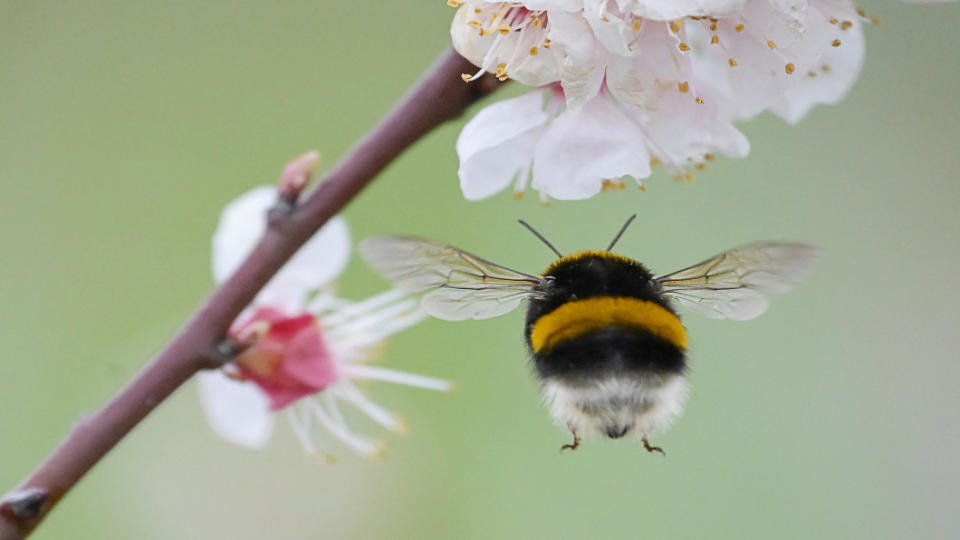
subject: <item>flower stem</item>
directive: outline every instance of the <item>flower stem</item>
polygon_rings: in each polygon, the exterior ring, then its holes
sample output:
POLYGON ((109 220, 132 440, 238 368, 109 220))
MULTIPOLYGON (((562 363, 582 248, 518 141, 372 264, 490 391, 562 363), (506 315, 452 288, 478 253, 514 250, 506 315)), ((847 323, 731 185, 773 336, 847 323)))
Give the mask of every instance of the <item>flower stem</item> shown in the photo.
POLYGON ((269 227, 255 248, 237 271, 208 298, 161 352, 99 411, 80 420, 62 442, 30 476, 0 501, 0 540, 24 539, 42 520, 65 494, 134 427, 165 399, 200 370, 220 367, 227 359, 222 352, 230 349, 220 346, 232 322, 284 263, 331 217, 337 213, 382 170, 405 149, 437 126, 460 115, 472 103, 497 88, 500 84, 490 77, 465 85, 460 75, 475 68, 453 51, 442 56, 379 125, 350 150, 311 194, 290 212, 272 214, 269 227))

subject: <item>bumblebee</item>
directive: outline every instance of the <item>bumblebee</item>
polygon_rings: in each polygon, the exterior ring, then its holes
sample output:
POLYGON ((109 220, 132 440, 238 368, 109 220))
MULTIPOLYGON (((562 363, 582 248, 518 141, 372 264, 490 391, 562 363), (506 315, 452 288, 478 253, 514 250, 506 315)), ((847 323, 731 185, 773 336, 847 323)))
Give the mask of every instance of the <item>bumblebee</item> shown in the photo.
POLYGON ((819 247, 798 243, 757 243, 737 247, 678 271, 656 277, 641 262, 610 251, 636 216, 630 217, 605 250, 590 250, 564 255, 527 223, 519 221, 559 256, 540 276, 512 270, 449 245, 411 236, 378 236, 365 239, 358 248, 367 261, 402 289, 412 293, 427 291, 420 304, 429 315, 446 320, 486 319, 512 311, 526 300, 527 308, 524 336, 543 395, 552 417, 571 432, 573 440, 561 449, 577 449, 583 434, 594 433, 613 439, 636 434, 648 452, 664 452, 649 442, 648 436, 666 428, 681 413, 688 391, 686 375, 687 334, 673 303, 710 318, 741 320, 755 318, 768 308, 767 294, 787 292, 810 268, 819 255, 819 247))

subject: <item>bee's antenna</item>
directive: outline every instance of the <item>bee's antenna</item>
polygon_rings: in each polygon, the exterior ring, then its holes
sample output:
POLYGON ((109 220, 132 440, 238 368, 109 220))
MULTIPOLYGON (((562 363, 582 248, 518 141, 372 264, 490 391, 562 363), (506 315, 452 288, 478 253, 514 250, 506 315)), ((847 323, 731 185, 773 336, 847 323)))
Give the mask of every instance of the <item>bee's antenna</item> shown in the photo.
POLYGON ((633 214, 635 215, 630 216, 626 222, 621 228, 608 247, 605 251, 610 251, 614 246, 627 229, 637 216, 637 214, 633 214))
POLYGON ((550 248, 559 257, 563 257, 563 255, 542 235, 537 231, 530 225, 522 219, 519 219, 518 222, 526 228, 536 236, 540 240, 550 248))

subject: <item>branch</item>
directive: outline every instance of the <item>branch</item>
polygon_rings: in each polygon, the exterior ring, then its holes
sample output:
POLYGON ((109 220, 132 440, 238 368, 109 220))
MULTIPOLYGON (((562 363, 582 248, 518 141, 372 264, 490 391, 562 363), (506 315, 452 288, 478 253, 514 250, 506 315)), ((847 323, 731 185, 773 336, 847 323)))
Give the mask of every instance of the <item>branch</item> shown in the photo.
POLYGON ((465 85, 460 73, 476 71, 471 64, 451 50, 437 61, 385 119, 352 149, 323 180, 315 191, 298 206, 290 204, 285 211, 271 211, 268 229, 252 252, 238 270, 210 296, 162 351, 100 410, 78 422, 56 450, 18 487, 0 501, 0 540, 12 540, 26 537, 74 485, 134 427, 167 397, 199 371, 218 367, 230 359, 230 350, 223 346, 230 325, 261 289, 294 253, 331 217, 337 213, 382 170, 405 149, 437 126, 462 114, 467 107, 500 86, 495 79, 486 78, 465 85))

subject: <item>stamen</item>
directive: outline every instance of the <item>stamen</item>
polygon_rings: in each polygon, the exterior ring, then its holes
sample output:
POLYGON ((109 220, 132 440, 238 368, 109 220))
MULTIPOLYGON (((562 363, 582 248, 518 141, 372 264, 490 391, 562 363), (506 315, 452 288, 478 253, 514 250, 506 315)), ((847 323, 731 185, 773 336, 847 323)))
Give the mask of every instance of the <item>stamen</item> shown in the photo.
POLYGON ((408 386, 438 391, 448 391, 452 390, 452 384, 442 379, 394 370, 377 366, 352 364, 341 366, 340 370, 343 374, 352 379, 365 379, 378 380, 408 386))
POLYGON ((351 383, 343 381, 338 389, 344 399, 356 407, 374 421, 383 427, 392 431, 399 432, 405 431, 405 426, 403 422, 399 417, 376 404, 370 400, 351 383))
POLYGON ((417 309, 418 302, 412 298, 396 303, 373 312, 367 313, 361 317, 357 317, 348 322, 341 323, 334 327, 328 329, 325 336, 331 339, 337 339, 341 337, 349 338, 351 334, 362 334, 373 331, 376 335, 384 337, 376 328, 384 325, 394 318, 411 311, 417 309))
POLYGON ((299 418, 295 407, 289 407, 286 412, 292 430, 306 453, 313 455, 318 453, 316 446, 313 441, 310 432, 310 426, 309 415, 305 415, 304 419, 299 418))
POLYGON ((392 289, 358 302, 352 303, 340 309, 335 313, 321 317, 321 323, 326 327, 333 327, 349 320, 377 309, 383 306, 402 299, 406 297, 406 293, 399 289, 392 289))
POLYGON ((339 423, 330 418, 327 413, 319 403, 314 400, 309 400, 308 403, 312 408, 314 414, 329 432, 342 442, 352 448, 359 453, 369 456, 374 456, 378 454, 380 449, 376 444, 351 432, 345 423, 339 423))

